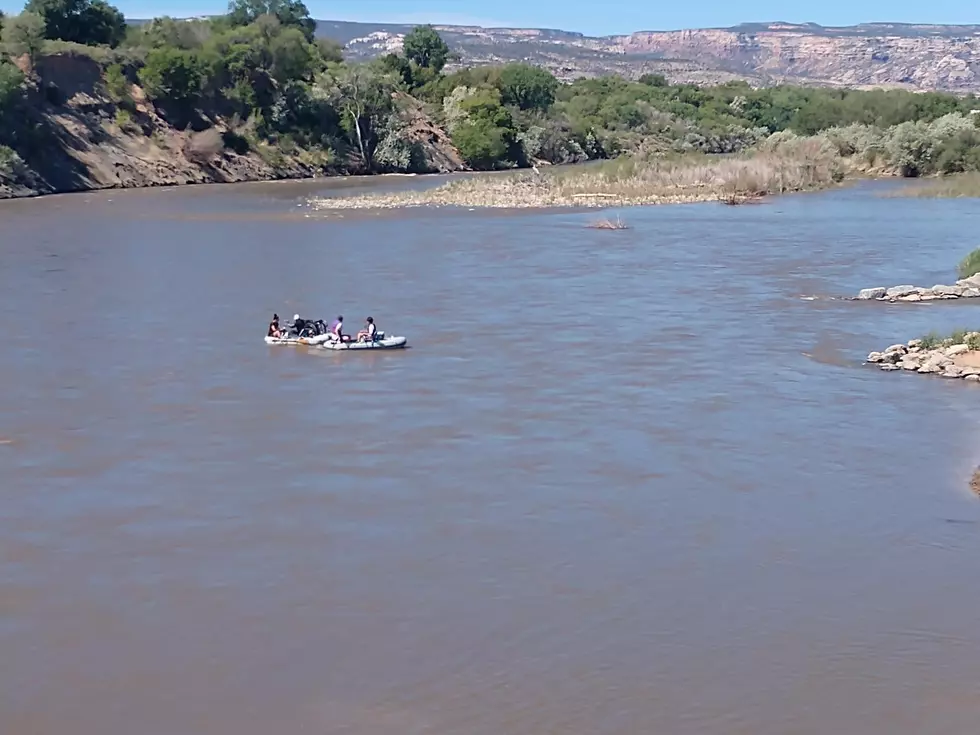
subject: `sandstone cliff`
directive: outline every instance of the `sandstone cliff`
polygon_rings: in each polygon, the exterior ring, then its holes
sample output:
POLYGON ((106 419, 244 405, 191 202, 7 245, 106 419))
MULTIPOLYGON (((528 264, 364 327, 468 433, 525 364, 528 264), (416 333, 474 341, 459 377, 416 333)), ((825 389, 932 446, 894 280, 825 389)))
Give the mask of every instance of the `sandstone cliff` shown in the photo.
POLYGON ((917 89, 980 91, 980 26, 948 27, 877 24, 847 28, 827 28, 807 25, 771 24, 721 30, 694 30, 636 33, 613 40, 628 55, 649 53, 711 61, 721 67, 770 77, 775 81, 796 81, 856 87, 869 86, 902 86, 917 89))
MULTIPOLYGON (((809 24, 765 23, 718 29, 639 32, 624 36, 594 37, 554 30, 452 26, 436 26, 450 45, 461 54, 461 65, 528 61, 547 67, 561 79, 617 73, 633 78, 649 72, 660 72, 674 82, 713 84, 739 77, 759 86, 782 82, 817 85, 868 87, 900 86, 912 89, 980 92, 980 26, 957 26, 878 24, 833 28, 809 24)), ((371 58, 397 49, 410 26, 345 23, 321 21, 317 32, 345 43, 345 53, 354 58, 371 58)))

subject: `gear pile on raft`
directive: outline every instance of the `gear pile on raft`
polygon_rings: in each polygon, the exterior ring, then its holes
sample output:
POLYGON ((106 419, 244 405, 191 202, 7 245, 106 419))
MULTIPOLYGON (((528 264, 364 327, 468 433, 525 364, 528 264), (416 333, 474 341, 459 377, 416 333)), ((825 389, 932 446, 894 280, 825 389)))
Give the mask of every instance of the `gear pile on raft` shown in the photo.
POLYGON ((378 330, 373 317, 367 317, 363 328, 354 336, 344 332, 343 316, 338 316, 330 327, 323 319, 304 319, 297 312, 289 324, 284 327, 280 326, 278 314, 273 314, 264 342, 271 345, 299 345, 334 350, 398 349, 406 347, 407 339, 401 336, 388 336, 382 331, 378 330))

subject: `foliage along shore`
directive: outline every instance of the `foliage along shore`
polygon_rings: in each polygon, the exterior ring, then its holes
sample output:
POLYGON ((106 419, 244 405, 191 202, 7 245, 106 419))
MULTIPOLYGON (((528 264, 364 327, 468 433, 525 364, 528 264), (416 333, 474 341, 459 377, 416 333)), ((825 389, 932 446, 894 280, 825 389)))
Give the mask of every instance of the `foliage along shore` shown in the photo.
MULTIPOLYGON (((480 206, 499 201, 539 206, 741 199, 828 186, 852 171, 916 177, 980 171, 980 101, 948 94, 779 87, 755 89, 741 82, 708 87, 671 83, 660 75, 647 75, 633 82, 616 76, 561 83, 545 70, 525 64, 453 69, 454 53, 429 25, 408 34, 400 51, 369 63, 345 63, 340 46, 315 36, 315 24, 301 0, 233 0, 225 16, 204 20, 161 19, 129 27, 120 11, 104 0, 30 0, 20 15, 0 20, 0 196, 118 187, 291 178, 354 173, 414 173, 516 169, 619 158, 597 169, 459 182, 424 194, 433 202, 480 206)), ((414 193, 389 205, 421 202, 414 193)))

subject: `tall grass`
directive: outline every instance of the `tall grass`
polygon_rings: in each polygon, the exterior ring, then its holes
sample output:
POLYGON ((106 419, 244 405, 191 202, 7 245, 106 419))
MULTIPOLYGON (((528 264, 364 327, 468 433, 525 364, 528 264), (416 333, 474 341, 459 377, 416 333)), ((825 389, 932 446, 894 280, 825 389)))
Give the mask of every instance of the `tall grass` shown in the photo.
POLYGON ((889 196, 909 196, 923 198, 980 198, 980 173, 972 172, 946 176, 941 178, 920 181, 913 185, 905 186, 894 192, 889 192, 889 196))
POLYGON ((963 279, 968 278, 980 272, 980 249, 975 249, 962 260, 958 267, 959 278, 963 279))

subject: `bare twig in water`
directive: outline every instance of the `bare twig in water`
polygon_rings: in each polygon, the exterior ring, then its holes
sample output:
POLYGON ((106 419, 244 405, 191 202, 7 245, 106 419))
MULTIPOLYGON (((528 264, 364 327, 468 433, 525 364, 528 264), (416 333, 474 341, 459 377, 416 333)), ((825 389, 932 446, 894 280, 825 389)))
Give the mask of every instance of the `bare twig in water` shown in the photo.
POLYGON ((624 230, 629 229, 629 226, 621 220, 619 216, 614 220, 607 219, 602 219, 591 222, 587 227, 591 229, 614 230, 624 230))
POLYGON ((973 492, 979 496, 980 496, 980 466, 974 472, 971 478, 970 483, 970 487, 973 492))

